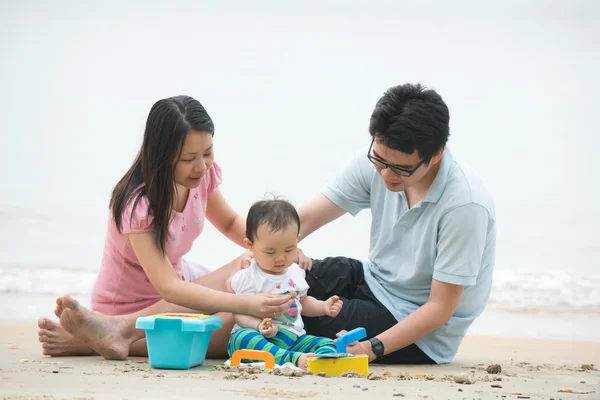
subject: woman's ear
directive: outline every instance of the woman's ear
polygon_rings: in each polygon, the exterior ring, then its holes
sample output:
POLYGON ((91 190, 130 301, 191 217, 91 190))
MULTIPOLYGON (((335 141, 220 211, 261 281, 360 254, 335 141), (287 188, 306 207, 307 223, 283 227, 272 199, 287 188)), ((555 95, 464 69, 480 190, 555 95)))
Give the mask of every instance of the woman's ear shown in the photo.
POLYGON ((244 238, 243 242, 246 248, 246 249, 251 250, 252 250, 252 246, 253 246, 252 242, 247 238, 244 238))

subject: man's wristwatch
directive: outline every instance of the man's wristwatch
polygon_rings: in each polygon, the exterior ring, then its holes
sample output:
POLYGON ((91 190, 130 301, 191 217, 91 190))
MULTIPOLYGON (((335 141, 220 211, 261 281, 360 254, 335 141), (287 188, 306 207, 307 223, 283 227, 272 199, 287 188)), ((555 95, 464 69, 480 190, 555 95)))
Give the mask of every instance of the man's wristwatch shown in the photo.
POLYGON ((374 337, 368 340, 370 342, 372 346, 372 350, 378 360, 380 358, 384 355, 384 346, 382 342, 378 339, 374 337))

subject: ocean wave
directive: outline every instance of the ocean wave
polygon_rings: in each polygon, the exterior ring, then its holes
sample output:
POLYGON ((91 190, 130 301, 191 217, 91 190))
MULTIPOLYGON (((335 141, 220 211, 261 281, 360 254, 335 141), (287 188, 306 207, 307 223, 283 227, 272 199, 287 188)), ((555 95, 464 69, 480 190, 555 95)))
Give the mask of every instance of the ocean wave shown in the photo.
POLYGON ((92 286, 97 275, 97 271, 81 268, 76 266, 30 265, 12 265, 0 265, 0 293, 20 293, 60 295, 65 294, 86 294, 90 293, 92 286))
POLYGON ((566 272, 553 270, 545 271, 530 271, 496 270, 493 282, 493 286, 490 298, 490 303, 511 308, 560 308, 595 309, 600 307, 600 274, 576 274, 571 270, 566 272))
MULTIPOLYGON (((552 270, 543 272, 536 271, 496 270, 489 304, 514 309, 554 309, 561 308, 584 309, 600 309, 600 274, 584 274, 576 275, 571 271, 565 272, 552 270)), ((78 294, 89 294, 97 274, 97 270, 82 266, 33 265, 3 264, 0 268, 0 293, 22 293, 59 295, 67 293, 78 294)))

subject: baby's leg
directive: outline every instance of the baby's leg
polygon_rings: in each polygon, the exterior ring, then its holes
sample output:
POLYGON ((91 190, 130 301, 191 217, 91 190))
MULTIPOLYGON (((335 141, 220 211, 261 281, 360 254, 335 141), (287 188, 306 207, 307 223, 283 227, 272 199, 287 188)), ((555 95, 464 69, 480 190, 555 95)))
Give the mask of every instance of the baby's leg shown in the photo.
POLYGON ((270 353, 274 356, 276 365, 282 365, 288 362, 297 365, 299 359, 302 355, 302 353, 287 350, 289 347, 288 343, 294 344, 294 338, 290 338, 291 333, 284 331, 280 329, 275 337, 268 339, 264 338, 259 332, 253 329, 244 328, 235 332, 230 338, 228 346, 228 353, 231 357, 235 351, 245 349, 266 351, 270 353))
POLYGON ((332 339, 321 337, 308 335, 304 335, 299 338, 289 350, 304 353, 325 354, 329 354, 336 353, 337 351, 332 339))
POLYGON ((302 354, 298 361, 298 366, 303 369, 308 369, 308 363, 307 365, 308 358, 316 354, 331 354, 337 352, 336 347, 331 339, 327 338, 308 335, 304 335, 298 338, 298 339, 290 349, 291 350, 302 354))

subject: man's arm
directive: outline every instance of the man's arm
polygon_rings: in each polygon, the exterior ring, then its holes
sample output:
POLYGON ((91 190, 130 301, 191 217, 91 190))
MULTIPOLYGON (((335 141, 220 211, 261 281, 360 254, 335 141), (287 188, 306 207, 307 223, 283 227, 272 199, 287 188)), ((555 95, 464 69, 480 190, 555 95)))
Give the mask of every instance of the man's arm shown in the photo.
POLYGON ((300 219, 300 240, 304 239, 313 232, 348 212, 353 215, 370 206, 370 182, 375 170, 366 157, 367 148, 360 150, 350 159, 339 173, 332 179, 327 184, 316 196, 298 208, 300 219))
MULTIPOLYGON (((376 337, 384 344, 385 354, 391 353, 407 346, 413 343, 444 325, 452 316, 458 304, 458 302, 463 291, 463 286, 446 283, 433 279, 432 286, 429 299, 425 304, 391 328, 376 337)), ((364 354, 368 354, 370 362, 375 359, 370 341, 364 341, 360 343, 364 354)))
MULTIPOLYGON (((465 286, 476 284, 483 254, 488 235, 489 214, 482 206, 475 204, 468 204, 452 210, 442 217, 440 221, 437 245, 437 255, 435 260, 430 295, 426 303, 391 328, 376 337, 384 344, 384 354, 388 354, 414 343, 442 326, 450 320, 457 307, 465 286)), ((367 341, 359 343, 364 354, 369 354, 370 359, 374 359, 371 343, 367 341)))
POLYGON ((330 200, 319 192, 316 196, 304 204, 298 207, 298 211, 300 219, 300 241, 321 227, 331 222, 345 214, 346 211, 337 206, 330 200))

